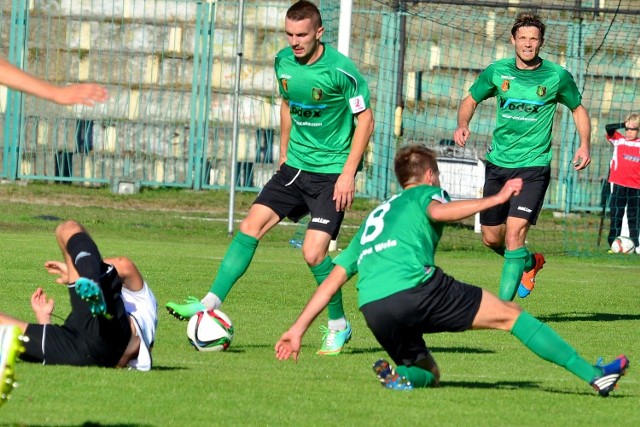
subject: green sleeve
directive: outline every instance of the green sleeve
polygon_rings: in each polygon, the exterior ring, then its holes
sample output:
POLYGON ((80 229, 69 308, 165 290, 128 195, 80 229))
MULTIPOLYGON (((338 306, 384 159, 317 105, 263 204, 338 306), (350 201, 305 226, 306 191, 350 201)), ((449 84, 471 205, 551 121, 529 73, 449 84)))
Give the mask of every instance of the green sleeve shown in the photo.
POLYGON ((572 75, 567 70, 563 69, 560 72, 560 76, 558 92, 558 102, 559 102, 567 107, 572 111, 579 107, 581 104, 582 97, 572 75))
POLYGON ((473 99, 478 103, 497 95, 497 87, 493 83, 492 79, 494 72, 495 68, 495 64, 490 64, 478 77, 471 87, 470 89, 470 93, 473 99))

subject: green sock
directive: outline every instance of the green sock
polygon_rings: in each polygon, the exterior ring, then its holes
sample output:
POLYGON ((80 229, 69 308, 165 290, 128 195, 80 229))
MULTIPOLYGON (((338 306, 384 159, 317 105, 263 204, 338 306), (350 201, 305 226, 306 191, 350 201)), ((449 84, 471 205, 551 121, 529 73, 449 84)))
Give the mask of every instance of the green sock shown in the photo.
POLYGON ((521 341, 528 349, 543 359, 563 367, 575 375, 587 382, 593 380, 596 376, 601 375, 601 370, 590 364, 577 354, 576 350, 571 346, 556 332, 550 327, 526 312, 522 312, 516 321, 510 333, 521 341))
POLYGON ((533 253, 532 253, 528 251, 528 255, 526 259, 525 258, 524 271, 527 271, 525 272, 531 271, 534 267, 536 262, 533 253))
POLYGON ((529 255, 529 252, 524 246, 515 250, 506 250, 499 290, 499 298, 504 301, 512 301, 514 298, 524 270, 525 261, 529 255))
POLYGON ((223 301, 235 283, 246 271, 255 253, 259 240, 242 232, 238 232, 233 239, 223 259, 215 279, 211 285, 210 292, 214 293, 222 301, 223 301))
POLYGON ((409 380, 414 387, 428 387, 432 386, 435 380, 435 376, 429 371, 416 366, 406 366, 402 365, 397 367, 396 371, 398 375, 403 376, 409 380))
MULTIPOLYGON (((331 299, 328 305, 328 318, 331 320, 344 318, 345 316, 342 299, 342 293, 340 289, 331 299)), ((333 265, 331 257, 327 256, 321 263, 310 268, 311 271, 318 285, 320 285, 333 269, 333 265)))

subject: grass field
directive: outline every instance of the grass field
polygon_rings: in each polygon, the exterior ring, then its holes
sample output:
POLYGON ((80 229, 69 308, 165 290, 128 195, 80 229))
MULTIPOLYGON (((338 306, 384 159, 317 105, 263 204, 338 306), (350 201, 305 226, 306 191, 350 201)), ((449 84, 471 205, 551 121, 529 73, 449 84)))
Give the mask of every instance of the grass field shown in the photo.
MULTIPOLYGON (((640 426, 640 383, 634 367, 640 356, 640 263, 617 259, 583 259, 558 255, 550 256, 532 296, 520 301, 525 309, 550 324, 589 361, 602 356, 608 360, 624 352, 631 359, 631 368, 612 397, 603 400, 587 385, 563 369, 537 358, 508 333, 488 331, 433 335, 426 338, 442 371, 442 388, 397 392, 381 388, 370 367, 383 353, 357 311, 354 282, 345 286, 345 302, 355 334, 340 357, 319 357, 314 354, 322 338, 317 326, 325 321, 324 315, 308 333, 299 363, 276 361, 272 348, 282 332, 291 324, 315 288, 300 251, 287 245, 296 227, 279 226, 262 241, 250 268, 228 297, 222 309, 233 319, 237 332, 230 349, 223 353, 198 353, 186 340, 186 322, 179 322, 161 310, 152 372, 144 373, 110 369, 43 366, 20 362, 15 369, 20 386, 0 409, 0 426, 86 426, 315 425, 558 426, 640 426)), ((104 256, 127 255, 136 261, 161 304, 190 295, 201 296, 208 288, 228 244, 225 192, 148 191, 132 196, 114 196, 103 190, 78 189, 67 186, 0 186, 0 191, 1 311, 31 320, 29 296, 40 285, 55 299, 60 323, 69 310, 65 288, 54 283, 42 266, 45 260, 60 257, 52 232, 60 219, 74 218, 86 224, 104 256)), ((447 251, 439 254, 438 263, 456 277, 496 291, 502 261, 485 249, 473 251, 447 251)), ((238 198, 239 217, 254 195, 238 198)))

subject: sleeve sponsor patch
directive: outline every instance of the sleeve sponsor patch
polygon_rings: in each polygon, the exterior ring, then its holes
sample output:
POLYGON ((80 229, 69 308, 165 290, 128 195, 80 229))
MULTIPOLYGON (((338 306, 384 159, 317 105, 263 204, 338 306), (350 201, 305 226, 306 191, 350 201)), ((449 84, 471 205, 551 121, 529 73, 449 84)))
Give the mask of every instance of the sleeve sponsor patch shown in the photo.
POLYGON ((366 110, 366 105, 364 99, 362 95, 359 95, 359 96, 352 98, 349 99, 350 109, 351 107, 352 114, 356 114, 366 110))

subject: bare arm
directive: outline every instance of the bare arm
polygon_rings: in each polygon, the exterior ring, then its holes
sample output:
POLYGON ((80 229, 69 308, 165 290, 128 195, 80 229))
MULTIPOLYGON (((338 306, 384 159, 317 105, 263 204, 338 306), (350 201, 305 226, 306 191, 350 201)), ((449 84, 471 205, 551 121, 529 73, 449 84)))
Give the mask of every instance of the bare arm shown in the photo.
POLYGON ((613 137, 614 134, 616 130, 625 127, 625 123, 623 122, 621 123, 615 123, 607 124, 605 127, 606 132, 608 137, 613 137))
POLYGON ((470 135, 469 124, 475 112, 478 103, 473 99, 471 95, 469 95, 463 99, 458 110, 458 127, 454 133, 454 140, 457 145, 464 147, 470 135))
POLYGON ((102 262, 113 265, 118 273, 118 275, 122 281, 124 287, 132 291, 137 291, 142 290, 144 284, 144 280, 136 265, 129 259, 125 257, 116 257, 112 258, 105 258, 102 262))
POLYGON ((287 160, 287 152, 292 124, 291 119, 288 101, 282 99, 280 111, 280 154, 279 167, 287 160))
POLYGON ((92 106, 97 102, 105 102, 108 98, 108 93, 106 89, 99 85, 91 83, 83 83, 60 87, 27 73, 11 64, 6 60, 0 57, 0 84, 5 85, 13 89, 51 101, 58 104, 64 105, 83 104, 88 106, 92 106))
POLYGON ((581 105, 572 111, 573 117, 580 140, 580 145, 574 156, 572 161, 576 170, 581 170, 586 168, 591 162, 590 153, 590 147, 591 125, 588 113, 584 106, 581 105))
POLYGON ((351 207, 355 193, 355 176, 374 129, 374 121, 373 114, 371 109, 367 109, 356 115, 357 123, 352 140, 349 154, 342 171, 336 183, 334 191, 333 199, 336 203, 336 210, 342 211, 351 207))
POLYGON ((431 202, 427 208, 427 214, 433 220, 439 222, 448 222, 459 221, 477 213, 506 202, 514 195, 517 195, 521 191, 523 183, 521 178, 516 178, 506 182, 500 192, 494 195, 483 198, 468 200, 453 201, 448 203, 431 202))
POLYGON ((318 315, 328 304, 331 298, 342 286, 348 279, 346 271, 343 267, 336 265, 328 276, 317 289, 297 319, 287 332, 283 334, 275 346, 276 357, 281 360, 285 360, 291 357, 297 361, 300 350, 302 338, 311 324, 318 315))

